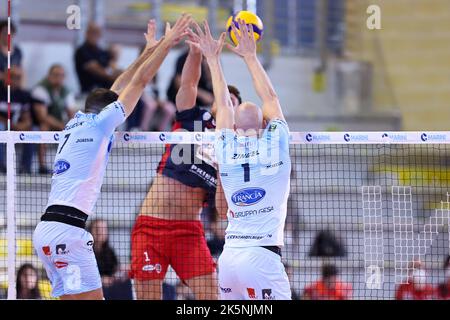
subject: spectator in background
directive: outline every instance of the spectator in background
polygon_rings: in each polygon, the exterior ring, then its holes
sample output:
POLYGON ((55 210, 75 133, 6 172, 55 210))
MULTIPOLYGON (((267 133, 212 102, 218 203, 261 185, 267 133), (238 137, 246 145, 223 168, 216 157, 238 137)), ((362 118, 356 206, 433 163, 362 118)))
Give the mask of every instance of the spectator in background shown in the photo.
POLYGON ((294 283, 293 278, 294 280, 294 274, 292 266, 287 263, 284 263, 285 269, 291 284, 291 294, 292 300, 300 300, 300 296, 299 294, 294 287, 294 283))
MULTIPOLYGON (((33 110, 37 122, 41 131, 60 131, 64 129, 66 122, 74 116, 75 112, 75 97, 64 84, 65 78, 65 72, 64 67, 58 64, 54 64, 49 70, 47 77, 39 82, 36 87, 32 90, 32 97, 38 101, 42 101, 42 104, 35 104, 33 110)), ((46 145, 41 144, 39 147, 39 174, 45 174, 50 173, 45 164, 46 145)))
POLYGON ((337 267, 334 265, 327 265, 322 266, 322 279, 306 287, 303 294, 302 298, 308 300, 346 300, 351 299, 352 295, 352 288, 351 284, 343 283, 339 278, 339 273, 337 267))
MULTIPOLYGON (((6 73, 8 65, 8 24, 7 20, 2 20, 0 23, 0 81, 5 80, 4 76, 6 73)), ((22 60, 22 53, 20 49, 16 45, 12 44, 11 49, 11 53, 10 62, 11 66, 21 66, 22 60)), ((11 22, 11 34, 13 37, 16 33, 16 29, 15 25, 11 22)))
POLYGON ((436 291, 438 300, 439 299, 446 300, 450 300, 450 254, 446 259, 444 263, 445 278, 445 282, 442 283, 438 285, 437 292, 436 291))
MULTIPOLYGON (((19 66, 12 66, 11 71, 11 129, 18 131, 28 131, 32 130, 33 119, 32 116, 32 107, 41 104, 41 102, 33 99, 29 91, 22 89, 23 70, 19 66)), ((5 130, 7 123, 7 87, 4 82, 0 82, 0 130, 5 130)), ((30 144, 25 144, 21 146, 23 151, 21 158, 19 172, 22 173, 31 173, 32 155, 33 146, 30 144)), ((4 172, 5 170, 5 147, 2 151, 0 148, 0 170, 4 172)))
POLYGON ((108 49, 108 53, 110 57, 109 66, 108 64, 107 73, 110 74, 119 74, 123 73, 124 69, 123 71, 119 66, 119 60, 121 52, 121 49, 119 45, 115 44, 111 44, 108 49))
MULTIPOLYGON (((201 77, 198 86, 197 106, 204 107, 209 107, 213 104, 214 100, 212 85, 212 81, 210 71, 205 59, 203 59, 201 67, 201 77)), ((186 50, 178 59, 176 63, 175 73, 172 79, 169 87, 167 93, 167 99, 175 105, 176 101, 176 96, 180 87, 182 71, 190 50, 186 50)))
POLYGON ((93 247, 99 270, 102 281, 104 296, 106 300, 132 300, 132 294, 131 281, 120 273, 120 267, 118 258, 114 250, 109 243, 109 234, 107 222, 105 220, 97 219, 92 221, 89 228, 88 228, 94 239, 94 243, 93 247))
POLYGON ((401 284, 397 287, 395 295, 396 300, 428 300, 433 298, 435 292, 433 286, 427 282, 427 276, 426 269, 420 261, 415 261, 417 262, 413 262, 410 268, 412 271, 408 279, 407 278, 407 283, 401 284))
POLYGON ((19 269, 17 273, 16 287, 17 289, 17 299, 41 299, 41 294, 39 290, 38 283, 38 274, 36 268, 31 264, 23 264, 19 269))
POLYGON ((82 93, 88 93, 97 88, 109 88, 119 75, 117 72, 111 72, 110 67, 111 58, 110 53, 99 46, 99 42, 101 37, 101 30, 99 26, 94 23, 90 23, 86 32, 86 39, 83 45, 76 50, 75 57, 75 62, 76 70, 82 93))

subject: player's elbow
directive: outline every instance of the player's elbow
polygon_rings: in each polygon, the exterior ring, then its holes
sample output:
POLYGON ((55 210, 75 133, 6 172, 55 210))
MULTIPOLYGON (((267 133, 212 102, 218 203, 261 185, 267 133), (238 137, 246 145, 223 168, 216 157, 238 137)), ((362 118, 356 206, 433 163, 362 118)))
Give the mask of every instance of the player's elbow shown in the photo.
POLYGON ((266 91, 264 97, 263 95, 263 99, 265 102, 273 104, 278 103, 279 99, 278 94, 272 89, 266 91))

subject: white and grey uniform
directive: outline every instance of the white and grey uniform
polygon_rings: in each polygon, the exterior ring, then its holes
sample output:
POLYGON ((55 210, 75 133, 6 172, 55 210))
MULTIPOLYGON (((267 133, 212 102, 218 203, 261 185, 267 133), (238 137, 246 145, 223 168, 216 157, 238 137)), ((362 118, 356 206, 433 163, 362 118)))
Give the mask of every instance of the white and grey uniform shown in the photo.
MULTIPOLYGON (((60 135, 60 140, 55 158, 51 189, 47 208, 56 205, 74 208, 88 215, 92 214, 99 195, 111 148, 113 143, 115 128, 124 122, 126 117, 123 105, 118 100, 105 108, 97 115, 79 112, 69 122, 60 135)), ((57 297, 64 295, 77 294, 92 291, 101 287, 101 281, 93 249, 93 236, 82 228, 59 222, 49 221, 41 221, 36 228, 33 237, 34 248, 44 265, 52 285, 52 296, 57 297)))
POLYGON ((266 299, 291 300, 290 284, 281 261, 281 256, 263 247, 282 247, 284 243, 284 229, 287 211, 287 204, 290 188, 291 161, 289 154, 289 130, 286 122, 281 120, 272 120, 264 131, 261 137, 251 137, 237 136, 233 130, 223 130, 217 138, 215 144, 216 157, 218 161, 221 182, 228 205, 228 226, 226 232, 224 250, 219 260, 219 282, 222 298, 234 300, 247 299, 266 299))

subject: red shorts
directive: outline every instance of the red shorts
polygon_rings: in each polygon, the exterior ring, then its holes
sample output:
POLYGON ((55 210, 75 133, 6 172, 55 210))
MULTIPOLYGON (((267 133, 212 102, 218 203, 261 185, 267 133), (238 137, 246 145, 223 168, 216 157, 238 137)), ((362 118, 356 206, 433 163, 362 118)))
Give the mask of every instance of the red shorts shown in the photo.
POLYGON ((203 228, 200 221, 188 221, 166 220, 145 216, 139 216, 132 231, 131 267, 130 278, 143 281, 148 280, 163 280, 170 264, 182 281, 188 280, 195 277, 211 274, 216 271, 216 265, 207 246, 203 228))

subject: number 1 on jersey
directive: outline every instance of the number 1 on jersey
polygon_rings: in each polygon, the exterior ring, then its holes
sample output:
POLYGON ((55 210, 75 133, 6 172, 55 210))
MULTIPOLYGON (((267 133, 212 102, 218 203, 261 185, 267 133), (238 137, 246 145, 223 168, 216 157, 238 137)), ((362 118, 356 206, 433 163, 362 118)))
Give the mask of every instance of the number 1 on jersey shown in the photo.
POLYGON ((244 182, 250 182, 250 164, 248 163, 244 164, 242 164, 242 166, 244 169, 244 182))

